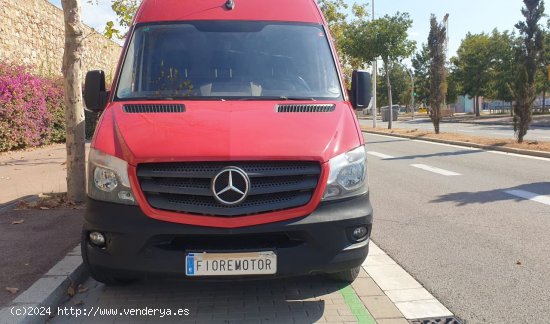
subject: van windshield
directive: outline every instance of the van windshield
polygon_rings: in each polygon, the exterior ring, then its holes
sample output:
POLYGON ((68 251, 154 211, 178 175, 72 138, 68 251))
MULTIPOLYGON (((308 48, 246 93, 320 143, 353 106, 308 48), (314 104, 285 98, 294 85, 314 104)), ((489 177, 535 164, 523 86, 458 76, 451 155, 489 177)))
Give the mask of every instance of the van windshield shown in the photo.
POLYGON ((119 100, 154 99, 195 99, 199 100, 218 99, 236 100, 241 99, 261 100, 284 99, 332 100, 342 98, 340 84, 325 32, 321 26, 312 24, 236 21, 192 21, 194 22, 142 25, 136 27, 129 45, 116 93, 119 100))

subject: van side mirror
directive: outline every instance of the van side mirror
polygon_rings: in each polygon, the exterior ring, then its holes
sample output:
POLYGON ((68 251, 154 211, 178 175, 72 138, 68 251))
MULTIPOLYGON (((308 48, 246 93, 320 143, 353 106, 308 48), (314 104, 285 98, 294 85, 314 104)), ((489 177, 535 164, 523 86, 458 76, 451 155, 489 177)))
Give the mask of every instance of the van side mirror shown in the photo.
POLYGON ((352 105, 355 109, 360 109, 368 107, 371 100, 371 75, 369 72, 358 70, 354 70, 352 76, 352 81, 350 94, 350 98, 352 105))
POLYGON ((85 104, 87 109, 94 111, 102 111, 106 106, 109 95, 109 91, 106 91, 105 79, 105 75, 104 71, 97 70, 93 71, 89 71, 86 75, 84 94, 84 98, 85 104))

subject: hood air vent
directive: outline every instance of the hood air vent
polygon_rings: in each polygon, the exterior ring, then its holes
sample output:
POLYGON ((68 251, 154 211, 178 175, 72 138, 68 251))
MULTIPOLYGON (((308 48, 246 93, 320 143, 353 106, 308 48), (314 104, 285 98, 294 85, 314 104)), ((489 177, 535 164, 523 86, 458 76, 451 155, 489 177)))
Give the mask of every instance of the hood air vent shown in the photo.
POLYGON ((334 104, 283 104, 278 106, 277 104, 276 111, 282 113, 304 113, 325 112, 332 112, 336 109, 334 104))
POLYGON ((127 113, 181 113, 185 112, 185 106, 181 104, 130 104, 123 106, 123 111, 127 113))

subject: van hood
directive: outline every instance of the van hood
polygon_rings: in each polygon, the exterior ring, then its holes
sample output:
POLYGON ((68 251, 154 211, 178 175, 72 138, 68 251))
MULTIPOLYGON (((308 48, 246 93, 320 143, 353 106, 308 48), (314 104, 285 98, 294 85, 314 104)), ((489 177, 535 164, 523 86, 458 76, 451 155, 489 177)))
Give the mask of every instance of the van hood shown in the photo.
MULTIPOLYGON (((93 144, 95 148, 124 159, 133 165, 149 162, 242 160, 313 160, 324 162, 341 153, 363 144, 353 111, 346 102, 336 102, 334 112, 277 112, 277 104, 289 104, 270 101, 186 101, 184 113, 128 113, 123 111, 123 104, 119 102, 112 103, 102 117, 102 121, 96 133, 93 144)), ((298 104, 322 104, 328 102, 308 102, 298 104)), ((134 104, 149 104, 152 102, 130 102, 134 104)), ((170 104, 175 102, 164 102, 170 104)))

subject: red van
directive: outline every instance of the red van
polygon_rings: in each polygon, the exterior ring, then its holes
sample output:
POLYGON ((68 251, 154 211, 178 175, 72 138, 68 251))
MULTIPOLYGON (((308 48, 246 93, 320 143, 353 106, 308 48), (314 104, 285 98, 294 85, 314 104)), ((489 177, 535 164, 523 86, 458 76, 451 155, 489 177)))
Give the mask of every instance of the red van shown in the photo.
POLYGON ((264 278, 325 273, 343 281, 354 281, 367 254, 372 222, 372 210, 369 198, 366 155, 364 141, 354 110, 367 107, 370 99, 370 74, 354 70, 351 91, 346 90, 325 19, 314 0, 143 0, 131 28, 111 90, 106 90, 104 72, 88 71, 85 87, 85 102, 88 110, 103 111, 92 142, 88 170, 88 202, 81 244, 84 262, 94 279, 107 284, 120 284, 151 274, 196 278, 264 278))

